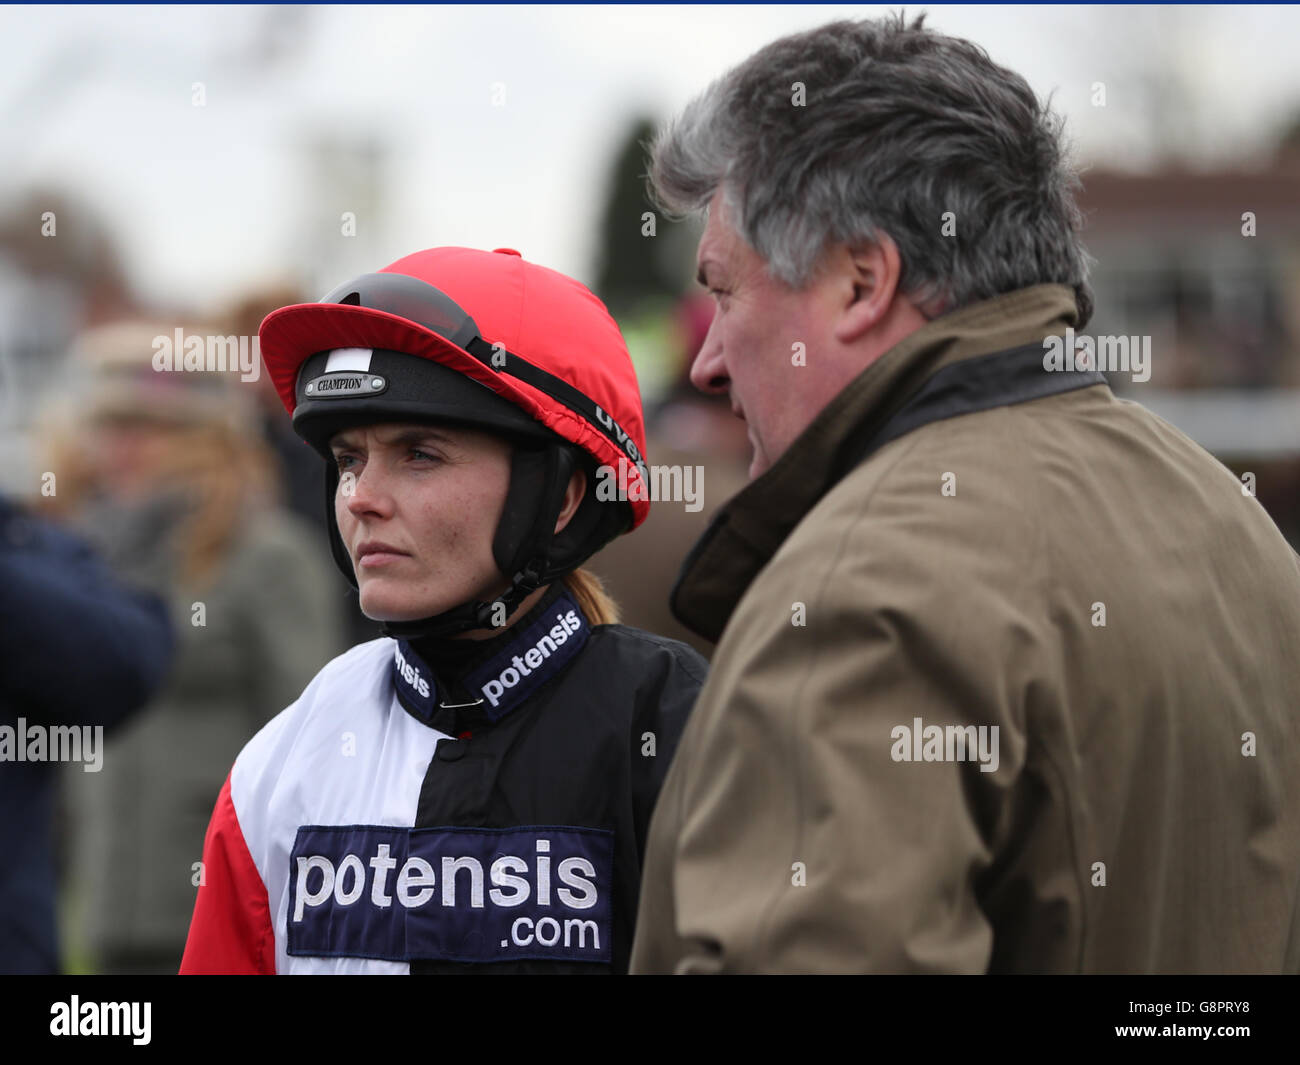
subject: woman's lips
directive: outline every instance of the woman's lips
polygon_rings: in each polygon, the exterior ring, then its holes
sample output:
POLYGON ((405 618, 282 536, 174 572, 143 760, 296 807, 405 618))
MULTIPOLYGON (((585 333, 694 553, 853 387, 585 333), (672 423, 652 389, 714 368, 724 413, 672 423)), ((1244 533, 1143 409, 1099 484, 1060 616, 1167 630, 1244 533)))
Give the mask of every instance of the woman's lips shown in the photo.
POLYGON ((410 557, 406 554, 384 551, 371 551, 360 557, 358 564, 362 567, 368 569, 386 565, 410 557))
POLYGON ((409 554, 383 542, 368 541, 359 545, 358 552, 357 565, 364 568, 369 569, 391 564, 404 558, 410 557, 409 554))

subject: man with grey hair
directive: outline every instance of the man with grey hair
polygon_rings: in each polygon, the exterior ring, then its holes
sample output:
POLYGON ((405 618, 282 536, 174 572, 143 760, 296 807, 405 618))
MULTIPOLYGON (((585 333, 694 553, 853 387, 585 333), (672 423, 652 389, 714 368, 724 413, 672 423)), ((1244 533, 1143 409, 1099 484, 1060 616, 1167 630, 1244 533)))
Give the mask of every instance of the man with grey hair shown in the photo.
POLYGON ((717 298, 717 316, 691 370, 697 388, 728 394, 752 441, 751 483, 724 507, 685 562, 671 601, 686 625, 721 643, 653 816, 632 967, 641 972, 792 971, 1297 971, 1300 967, 1300 778, 1293 769, 1300 738, 1300 560, 1256 501, 1212 456, 1140 406, 1115 399, 1101 374, 1048 357, 1089 320, 1092 302, 1060 124, 1019 76, 994 64, 982 49, 899 17, 835 24, 775 41, 715 83, 656 139, 650 176, 659 201, 675 212, 708 211, 699 251, 700 279, 717 298))

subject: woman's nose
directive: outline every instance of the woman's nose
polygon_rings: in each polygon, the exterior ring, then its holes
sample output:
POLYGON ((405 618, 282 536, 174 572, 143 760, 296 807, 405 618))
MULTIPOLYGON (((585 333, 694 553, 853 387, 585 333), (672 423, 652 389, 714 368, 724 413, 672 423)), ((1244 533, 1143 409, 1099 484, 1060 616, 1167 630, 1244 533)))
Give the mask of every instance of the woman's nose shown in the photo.
POLYGON ((391 495, 388 489, 386 477, 379 464, 371 462, 364 465, 359 472, 345 471, 341 473, 338 491, 344 497, 348 511, 355 516, 371 513, 383 515, 391 511, 391 495))

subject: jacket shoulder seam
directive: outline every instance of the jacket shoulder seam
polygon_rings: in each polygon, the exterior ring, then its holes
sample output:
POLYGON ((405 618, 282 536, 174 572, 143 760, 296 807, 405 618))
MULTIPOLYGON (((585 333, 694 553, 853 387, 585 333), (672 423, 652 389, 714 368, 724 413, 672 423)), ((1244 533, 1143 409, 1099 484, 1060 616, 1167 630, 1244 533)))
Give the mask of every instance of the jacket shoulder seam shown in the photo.
POLYGON ((702 685, 707 679, 707 668, 701 672, 692 657, 700 654, 683 642, 661 635, 620 623, 592 627, 593 635, 603 630, 607 631, 612 635, 631 638, 643 643, 648 643, 669 652, 677 664, 694 679, 698 680, 702 685))

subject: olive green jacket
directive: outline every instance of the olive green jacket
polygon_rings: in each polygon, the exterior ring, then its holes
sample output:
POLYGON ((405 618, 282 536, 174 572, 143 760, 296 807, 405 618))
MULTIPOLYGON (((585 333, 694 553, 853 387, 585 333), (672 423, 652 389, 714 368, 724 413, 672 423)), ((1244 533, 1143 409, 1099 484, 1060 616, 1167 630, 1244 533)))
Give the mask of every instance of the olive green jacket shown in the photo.
POLYGON ((893 348, 849 384, 768 472, 726 505, 685 564, 673 600, 681 620, 721 643, 652 818, 632 971, 1225 972, 1300 970, 1300 560, 1241 481, 1188 438, 1137 404, 1117 399, 1097 374, 1066 383, 1041 367, 1042 339, 1076 323, 1072 291, 1038 285, 937 318, 893 348), (987 370, 1023 345, 1014 401, 979 400, 987 370))

